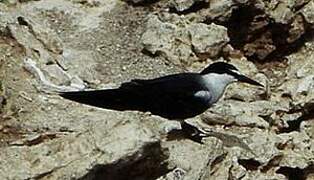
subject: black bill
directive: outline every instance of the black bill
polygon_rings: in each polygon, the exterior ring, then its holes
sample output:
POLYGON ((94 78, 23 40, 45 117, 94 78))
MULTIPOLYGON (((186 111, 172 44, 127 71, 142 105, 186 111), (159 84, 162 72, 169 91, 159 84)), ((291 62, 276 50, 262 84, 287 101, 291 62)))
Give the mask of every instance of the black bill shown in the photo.
POLYGON ((237 77, 238 81, 254 85, 264 87, 263 85, 258 82, 243 75, 238 75, 237 77))

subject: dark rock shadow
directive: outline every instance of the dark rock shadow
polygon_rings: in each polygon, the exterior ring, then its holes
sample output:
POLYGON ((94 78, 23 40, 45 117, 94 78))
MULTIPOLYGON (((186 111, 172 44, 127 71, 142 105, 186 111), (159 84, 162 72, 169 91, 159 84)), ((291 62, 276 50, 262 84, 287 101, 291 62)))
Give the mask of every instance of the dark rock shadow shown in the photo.
POLYGON ((168 165, 166 161, 168 158, 167 150, 161 148, 160 143, 153 143, 155 144, 150 144, 143 148, 143 151, 138 154, 134 155, 134 157, 127 157, 116 162, 111 164, 103 165, 97 165, 92 168, 89 173, 78 179, 81 180, 154 180, 166 174, 172 170, 168 170, 168 165), (138 156, 143 156, 139 158, 138 156))

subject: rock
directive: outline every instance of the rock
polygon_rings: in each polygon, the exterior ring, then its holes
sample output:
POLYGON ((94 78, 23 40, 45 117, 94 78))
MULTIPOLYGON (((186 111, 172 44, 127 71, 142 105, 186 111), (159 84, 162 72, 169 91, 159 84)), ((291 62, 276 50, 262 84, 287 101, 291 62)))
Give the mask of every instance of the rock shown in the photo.
MULTIPOLYGON (((39 84, 37 88, 42 91, 48 93, 54 93, 58 92, 71 91, 82 90, 86 87, 82 84, 79 86, 73 86, 75 87, 61 85, 57 85, 53 83, 45 77, 44 73, 42 72, 40 68, 38 68, 36 62, 29 58, 26 58, 24 61, 24 68, 30 73, 39 81, 38 84, 39 84), (83 88, 81 89, 76 89, 78 88, 83 88)), ((48 72, 51 78, 52 77, 55 75, 55 76, 58 80, 58 76, 57 73, 62 73, 62 75, 66 75, 67 76, 63 78, 69 78, 67 79, 72 80, 69 75, 64 72, 62 72, 60 68, 56 70, 60 72, 48 72)), ((25 98, 28 99, 30 98, 25 98)))
POLYGON ((276 46, 272 44, 274 44, 274 43, 271 37, 273 35, 269 32, 264 33, 259 39, 257 39, 251 43, 246 44, 243 49, 246 55, 248 56, 252 56, 256 55, 258 58, 259 59, 264 59, 269 55, 276 50, 276 46))
POLYGON ((65 85, 69 84, 70 78, 68 74, 59 66, 55 64, 51 64, 53 65, 48 65, 43 67, 43 71, 46 72, 46 73, 51 80, 54 84, 65 85))
POLYGON ((95 72, 98 65, 96 61, 97 61, 99 57, 97 53, 92 51, 82 51, 74 49, 68 49, 63 53, 64 61, 65 63, 72 67, 72 68, 68 70, 69 75, 70 74, 74 74, 80 78, 83 81, 87 82, 91 84, 95 84, 99 83, 99 77, 95 72), (95 61, 91 63, 87 65, 86 66, 86 61, 90 60, 88 59, 92 59, 95 61))
POLYGON ((40 58, 39 61, 44 64, 54 63, 54 58, 48 53, 50 52, 45 51, 43 44, 30 33, 28 28, 24 26, 19 26, 9 25, 8 27, 14 39, 22 46, 26 49, 26 54, 31 57, 36 55, 36 53, 38 53, 37 56, 41 57, 40 58))
POLYGON ((293 13, 286 3, 277 2, 279 3, 277 4, 276 4, 275 8, 271 10, 270 16, 277 22, 279 23, 286 24, 290 23, 294 15, 293 13))
POLYGON ((314 88, 314 75, 309 75, 311 76, 308 76, 304 78, 301 79, 296 90, 296 93, 306 94, 314 88))
MULTIPOLYGON (((62 137, 62 141, 53 140, 47 143, 39 144, 35 146, 23 146, 19 147, 13 146, 2 149, 1 158, 1 179, 20 179, 42 177, 48 176, 53 179, 57 179, 62 178, 69 179, 73 178, 77 179, 86 175, 90 169, 96 168, 100 166, 108 167, 108 169, 103 169, 103 172, 109 171, 110 164, 115 163, 122 157, 124 157, 123 164, 121 161, 121 166, 125 168, 130 165, 127 164, 146 158, 153 157, 153 155, 164 158, 162 154, 150 154, 150 153, 162 151, 161 150, 156 140, 149 130, 142 127, 140 128, 135 128, 136 123, 127 124, 115 127, 121 132, 128 132, 127 134, 113 133, 105 122, 102 127, 99 127, 93 130, 94 134, 86 133, 75 134, 62 137), (20 169, 12 168, 13 166, 24 167, 20 169), (74 163, 79 159, 79 163, 74 163)), ((98 173, 102 173, 99 169, 98 173)))
POLYGON ((292 43, 299 39, 305 32, 306 31, 304 26, 305 24, 303 19, 302 16, 296 16, 291 24, 291 29, 289 31, 289 35, 288 40, 287 38, 288 43, 292 43))
POLYGON ((238 101, 232 101, 228 100, 230 101, 226 101, 216 104, 214 107, 210 108, 209 112, 216 114, 217 117, 209 114, 208 116, 204 115, 202 117, 203 121, 209 124, 224 124, 228 125, 229 124, 233 124, 241 126, 268 128, 269 124, 260 116, 267 116, 271 115, 274 108, 275 104, 271 104, 266 101, 258 101, 250 103, 245 103, 238 101), (220 119, 226 119, 220 122, 216 120, 220 119))
POLYGON ((301 12, 307 22, 311 24, 314 24, 314 14, 312 10, 314 7, 314 3, 313 1, 309 1, 301 10, 301 12))
POLYGON ((245 180, 256 179, 261 180, 266 179, 270 179, 274 178, 278 180, 286 180, 286 177, 284 175, 276 174, 270 175, 258 174, 254 172, 250 172, 243 178, 241 179, 245 180))
POLYGON ((282 54, 289 53, 288 49, 293 48, 292 43, 298 40, 302 41, 301 38, 303 35, 312 32, 313 27, 307 25, 308 23, 312 24, 310 18, 311 14, 304 15, 309 17, 309 20, 301 18, 299 13, 296 12, 295 9, 301 9, 300 12, 304 8, 310 7, 312 3, 308 1, 296 2, 298 1, 287 1, 283 2, 273 1, 265 2, 267 1, 262 1, 251 3, 250 1, 238 2, 238 4, 233 4, 232 13, 228 13, 230 19, 226 19, 221 20, 226 23, 229 30, 229 36, 233 45, 237 49, 244 51, 245 56, 255 59, 263 60, 278 54, 279 56, 282 54), (280 32, 276 31, 279 29, 281 30, 280 32), (242 22, 244 24, 238 24, 242 22))
POLYGON ((195 56, 199 56, 199 58, 204 55, 209 58, 213 58, 217 56, 222 50, 229 40, 226 29, 224 27, 220 26, 214 24, 208 25, 200 23, 185 24, 189 22, 182 22, 178 21, 177 24, 166 22, 161 22, 157 16, 151 16, 148 21, 147 26, 147 31, 143 34, 142 41, 144 48, 152 54, 162 54, 168 59, 172 61, 177 64, 179 63, 188 64, 196 60, 195 56))
POLYGON ((123 1, 130 2, 135 4, 144 3, 149 3, 154 1, 152 0, 125 0, 123 1))
POLYGON ((305 143, 311 140, 310 139, 305 133, 293 132, 289 133, 291 134, 282 134, 278 136, 286 140, 282 143, 286 146, 285 152, 287 153, 285 157, 284 155, 282 159, 280 162, 280 166, 285 167, 293 167, 293 168, 297 167, 301 169, 303 169, 309 166, 309 159, 313 158, 312 152, 313 144, 309 143, 311 144, 305 143))
POLYGON ((200 23, 198 24, 193 24, 188 27, 189 29, 190 34, 191 38, 191 42, 193 49, 196 54, 207 54, 209 58, 213 58, 217 56, 221 51, 224 46, 228 43, 229 39, 227 33, 227 29, 221 26, 213 24, 208 25, 200 23))
POLYGON ((19 2, 16 0, 6 0, 2 2, 3 4, 8 5, 15 5, 19 2))
POLYGON ((143 34, 142 38, 142 42, 143 44, 145 49, 153 54, 155 54, 159 52, 163 52, 168 53, 171 49, 173 38, 177 28, 174 24, 168 23, 164 23, 159 20, 157 16, 152 16, 148 19, 147 26, 147 31, 143 34))
POLYGON ((187 172, 179 168, 177 168, 175 169, 164 176, 157 179, 158 180, 183 180, 185 176, 186 173, 187 172))
POLYGON ((227 0, 180 0, 164 1, 130 0, 126 3, 115 0, 61 0, 0 3, 0 77, 6 101, 0 117, 0 135, 1 139, 0 162, 0 179, 157 179, 161 180, 180 179, 257 179, 310 179, 313 175, 314 127, 313 118, 314 102, 313 77, 314 43, 311 37, 313 29, 312 7, 314 2, 310 0, 269 1, 227 0), (207 65, 218 60, 229 62, 234 65, 244 74, 262 83, 265 88, 242 84, 234 84, 228 87, 222 99, 202 115, 185 121, 208 131, 209 137, 203 139, 203 144, 196 143, 179 134, 172 137, 165 133, 165 129, 178 129, 180 123, 146 113, 134 111, 117 111, 95 108, 66 100, 44 89, 63 90, 72 90, 113 88, 126 81, 137 78, 151 78, 184 71, 198 72, 207 65))
POLYGON ((229 18, 232 13, 232 10, 236 8, 236 6, 237 2, 230 0, 210 0, 212 1, 204 0, 173 0, 168 3, 168 7, 176 13, 180 15, 182 14, 187 17, 185 18, 196 23, 205 22, 223 22, 228 21, 229 18))
POLYGON ((207 16, 208 19, 216 20, 215 19, 222 22, 225 21, 227 21, 231 14, 233 9, 235 8, 235 1, 229 0, 211 0, 209 8, 205 10, 207 12, 203 13, 207 16))
POLYGON ((208 176, 208 169, 211 169, 212 164, 214 164, 216 159, 224 155, 222 144, 221 141, 214 138, 210 138, 205 141, 206 146, 196 144, 192 144, 187 141, 179 141, 167 142, 163 143, 163 147, 168 148, 170 155, 168 161, 170 162, 169 165, 170 166, 178 167, 187 173, 184 174, 184 179, 203 179, 208 176), (193 160, 193 164, 189 163, 193 160), (216 148, 209 148, 214 147, 216 148))
POLYGON ((145 49, 152 54, 158 55, 159 54, 165 57, 176 64, 184 63, 188 64, 192 61, 196 60, 195 54, 193 52, 191 48, 191 43, 189 40, 189 33, 186 28, 181 28, 174 24, 160 21, 157 16, 151 16, 148 21, 147 25, 147 29, 144 33, 141 39, 145 49))
POLYGON ((186 10, 190 8, 194 3, 198 2, 198 0, 174 0, 172 1, 173 7, 177 10, 175 11, 181 12, 186 10))
POLYGON ((183 12, 189 10, 193 6, 198 4, 202 4, 202 3, 206 4, 210 5, 209 4, 208 0, 172 0, 171 2, 171 6, 174 7, 177 12, 183 12))
POLYGON ((99 0, 70 0, 75 3, 87 5, 89 7, 97 7, 101 5, 101 1, 99 0))
POLYGON ((18 19, 17 20, 20 25, 22 25, 26 26, 36 39, 40 41, 44 46, 46 48, 50 51, 56 54, 61 54, 63 50, 62 43, 55 31, 52 31, 54 30, 48 28, 48 24, 44 22, 39 23, 34 17, 29 18, 24 16, 20 16, 16 18, 18 19))

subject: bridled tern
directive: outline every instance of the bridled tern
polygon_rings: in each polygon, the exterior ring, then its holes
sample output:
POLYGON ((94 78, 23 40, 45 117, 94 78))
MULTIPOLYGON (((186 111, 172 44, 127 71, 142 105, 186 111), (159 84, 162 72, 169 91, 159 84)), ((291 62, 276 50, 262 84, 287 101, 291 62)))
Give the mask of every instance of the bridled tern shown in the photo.
POLYGON ((199 73, 182 73, 165 76, 153 79, 135 79, 128 82, 122 83, 120 87, 115 89, 110 89, 83 91, 61 92, 60 96, 70 100, 89 105, 103 108, 122 111, 127 110, 134 110, 151 113, 171 120, 181 120, 182 129, 191 132, 192 136, 199 140, 199 139, 202 134, 204 138, 204 132, 191 125, 187 124, 184 120, 198 115, 204 112, 220 99, 223 94, 226 87, 233 82, 242 82, 263 87, 263 85, 251 79, 240 73, 236 67, 230 64, 223 62, 217 62, 211 64, 199 73))

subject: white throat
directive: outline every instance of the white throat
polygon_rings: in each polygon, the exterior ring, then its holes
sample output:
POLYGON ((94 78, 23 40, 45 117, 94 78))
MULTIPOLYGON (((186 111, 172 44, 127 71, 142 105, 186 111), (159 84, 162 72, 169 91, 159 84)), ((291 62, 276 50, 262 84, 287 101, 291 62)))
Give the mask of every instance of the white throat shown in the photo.
POLYGON ((230 84, 237 81, 234 77, 228 74, 220 74, 214 73, 210 73, 208 74, 202 75, 205 85, 209 90, 211 92, 212 98, 211 103, 214 103, 218 101, 219 99, 223 94, 226 87, 230 84))

